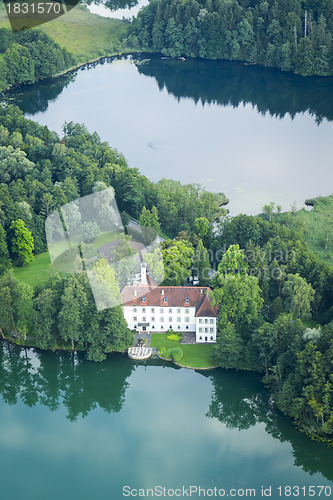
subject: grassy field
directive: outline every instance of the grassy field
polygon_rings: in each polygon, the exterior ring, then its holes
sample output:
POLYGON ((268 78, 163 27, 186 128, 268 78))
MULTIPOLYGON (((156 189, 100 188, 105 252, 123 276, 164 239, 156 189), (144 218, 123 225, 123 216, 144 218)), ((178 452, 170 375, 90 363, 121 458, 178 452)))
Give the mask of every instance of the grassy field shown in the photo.
POLYGON ((213 345, 201 345, 197 344, 191 345, 181 345, 180 341, 172 340, 168 340, 167 335, 169 334, 152 334, 151 346, 159 349, 162 347, 170 348, 173 347, 181 347, 183 353, 183 357, 180 361, 180 364, 190 367, 205 368, 215 365, 214 364, 211 359, 212 354, 213 350, 213 345))
POLYGON ((318 198, 315 205, 311 211, 301 210, 295 214, 295 222, 306 231, 306 242, 310 250, 315 253, 328 264, 333 265, 333 195, 323 198, 318 198))
POLYGON ((27 283, 32 286, 35 286, 46 281, 50 275, 50 267, 51 263, 48 251, 43 253, 35 256, 33 262, 23 267, 14 267, 14 271, 16 278, 21 280, 27 283))
MULTIPOLYGON (((15 276, 19 279, 33 286, 35 286, 46 281, 46 280, 50 275, 50 267, 51 263, 48 251, 35 256, 32 263, 23 267, 14 267, 15 276)), ((112 241, 118 237, 118 233, 113 232, 110 232, 99 235, 89 246, 89 252, 86 253, 86 257, 92 256, 97 254, 97 248, 112 241)), ((73 272, 73 255, 61 256, 61 260, 59 265, 63 272, 73 272)), ((59 253, 62 253, 64 246, 62 243, 59 253)), ((56 267, 57 261, 58 257, 54 262, 56 267)), ((68 248, 66 243, 65 241, 66 248, 68 248)))
MULTIPOLYGON (((82 63, 107 55, 111 54, 113 44, 125 36, 129 27, 129 22, 120 20, 105 18, 90 13, 86 7, 82 5, 78 5, 67 13, 59 18, 44 24, 38 27, 47 34, 61 46, 76 56, 77 60, 82 63)), ((0 12, 0 28, 4 27, 10 29, 10 25, 7 16, 3 3, 1 1, 0 12)))

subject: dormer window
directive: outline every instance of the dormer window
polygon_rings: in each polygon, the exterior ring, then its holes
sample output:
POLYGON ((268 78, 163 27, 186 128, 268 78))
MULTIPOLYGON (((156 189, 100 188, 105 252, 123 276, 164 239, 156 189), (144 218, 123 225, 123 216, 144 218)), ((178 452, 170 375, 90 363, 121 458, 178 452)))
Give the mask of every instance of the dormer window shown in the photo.
POLYGON ((164 297, 164 303, 167 303, 167 297, 164 297))
POLYGON ((146 297, 142 297, 142 299, 141 299, 144 304, 146 301, 146 297))
POLYGON ((185 304, 188 304, 189 303, 189 299, 187 296, 185 299, 185 304))

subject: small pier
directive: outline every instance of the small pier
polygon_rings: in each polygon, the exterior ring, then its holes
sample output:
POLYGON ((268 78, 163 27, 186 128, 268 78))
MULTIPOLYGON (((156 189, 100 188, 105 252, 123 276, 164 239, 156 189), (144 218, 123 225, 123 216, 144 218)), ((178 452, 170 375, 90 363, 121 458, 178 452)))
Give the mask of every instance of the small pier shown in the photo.
POLYGON ((134 360, 144 360, 150 358, 152 354, 152 348, 148 347, 130 347, 128 350, 128 357, 134 360))

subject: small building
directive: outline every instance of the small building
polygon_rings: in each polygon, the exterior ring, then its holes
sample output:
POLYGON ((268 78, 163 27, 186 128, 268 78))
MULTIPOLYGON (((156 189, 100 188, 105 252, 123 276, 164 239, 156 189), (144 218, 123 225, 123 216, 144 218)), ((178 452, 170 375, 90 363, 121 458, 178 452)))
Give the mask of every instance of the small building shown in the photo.
POLYGON ((146 332, 165 332, 172 329, 176 332, 195 332, 196 343, 216 343, 217 319, 218 314, 217 307, 212 305, 208 292, 212 290, 208 287, 150 286, 149 281, 142 280, 140 284, 132 286, 125 286, 121 294, 125 319, 129 329, 136 329, 139 333, 146 332))

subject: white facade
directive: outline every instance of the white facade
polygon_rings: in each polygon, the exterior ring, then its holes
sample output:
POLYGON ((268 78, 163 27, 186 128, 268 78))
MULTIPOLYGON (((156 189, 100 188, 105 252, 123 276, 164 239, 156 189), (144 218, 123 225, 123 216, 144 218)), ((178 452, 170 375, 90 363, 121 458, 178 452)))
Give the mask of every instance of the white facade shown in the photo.
POLYGON ((135 329, 140 332, 144 331, 157 332, 165 332, 171 329, 175 331, 186 331, 195 332, 196 328, 195 307, 171 307, 165 306, 161 307, 143 306, 128 306, 123 306, 125 319, 126 319, 129 329, 135 329))
POLYGON ((212 343, 216 342, 216 329, 217 331, 216 317, 196 317, 196 343, 212 343))
POLYGON ((184 332, 188 331, 196 333, 196 343, 212 343, 216 342, 216 329, 217 331, 216 317, 195 317, 195 307, 165 307, 139 306, 125 305, 123 308, 126 321, 129 329, 140 332, 166 332, 171 329, 175 331, 184 332))

